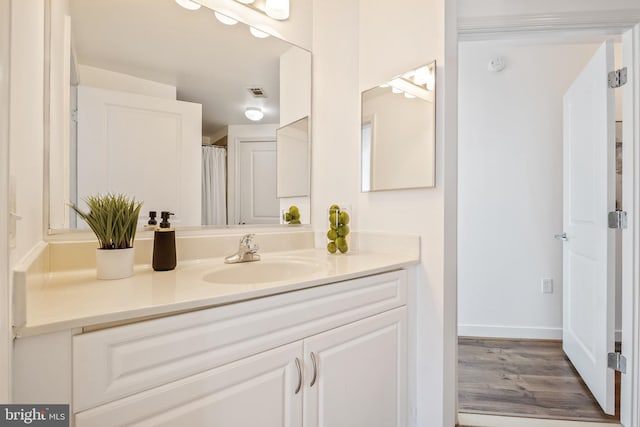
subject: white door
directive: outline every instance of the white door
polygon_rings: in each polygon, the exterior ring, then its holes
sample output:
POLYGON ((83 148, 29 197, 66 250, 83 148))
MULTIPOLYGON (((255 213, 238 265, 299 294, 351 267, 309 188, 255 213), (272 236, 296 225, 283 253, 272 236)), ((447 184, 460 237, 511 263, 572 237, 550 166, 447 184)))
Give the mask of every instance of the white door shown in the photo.
POLYGON ((406 308, 399 308, 394 310, 337 328, 304 340, 305 368, 304 427, 406 427, 407 354, 406 349, 406 308))
POLYGON ((614 372, 607 368, 607 354, 614 351, 614 255, 615 233, 608 229, 607 214, 615 209, 615 192, 614 91, 607 86, 607 73, 613 69, 613 50, 610 42, 606 42, 599 49, 568 90, 564 97, 563 116, 564 137, 563 150, 564 184, 563 225, 566 236, 563 252, 563 349, 605 412, 613 415, 615 411, 614 392, 614 372))
MULTIPOLYGON (((144 203, 142 212, 167 210, 175 213, 171 224, 196 226, 201 224, 201 170, 202 118, 201 105, 192 103, 95 88, 78 86, 77 167, 77 189, 78 201, 97 193, 113 192, 127 194, 144 203)), ((141 221, 146 220, 146 214, 141 214, 141 221)))
POLYGON ((239 181, 239 193, 240 201, 239 224, 279 224, 279 202, 276 196, 276 141, 239 141, 239 159, 237 172, 239 181))
POLYGON ((77 427, 147 426, 184 427, 210 426, 223 427, 302 427, 302 379, 297 366, 301 367, 302 343, 301 341, 273 349, 229 364, 78 413, 75 420, 77 427))

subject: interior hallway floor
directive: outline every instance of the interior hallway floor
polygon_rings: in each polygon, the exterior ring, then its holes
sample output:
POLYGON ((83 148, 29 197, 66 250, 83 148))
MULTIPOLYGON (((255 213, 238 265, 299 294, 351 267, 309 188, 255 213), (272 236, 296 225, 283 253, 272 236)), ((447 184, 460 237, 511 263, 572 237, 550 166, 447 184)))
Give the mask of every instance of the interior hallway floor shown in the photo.
POLYGON ((562 350, 562 341, 469 338, 459 337, 458 384, 459 412, 498 415, 617 423, 619 419, 619 405, 620 375, 616 374, 616 416, 605 415, 562 350))

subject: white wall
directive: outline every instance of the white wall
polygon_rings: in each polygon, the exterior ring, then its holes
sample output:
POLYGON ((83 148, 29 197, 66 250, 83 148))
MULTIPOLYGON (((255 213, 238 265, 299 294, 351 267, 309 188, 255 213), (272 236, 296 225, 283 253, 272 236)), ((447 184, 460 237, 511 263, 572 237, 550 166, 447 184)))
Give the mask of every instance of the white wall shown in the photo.
POLYGON ((592 44, 562 44, 529 45, 520 42, 461 42, 459 53, 459 255, 458 259, 459 331, 461 335, 525 338, 561 338, 562 324, 562 243, 552 236, 562 231, 562 95, 591 57, 598 45, 592 44), (487 70, 489 60, 498 56, 505 57, 507 68, 498 74, 487 70), (541 278, 553 278, 554 294, 542 294, 541 278))
POLYGON ((155 97, 176 100, 176 95, 177 91, 175 86, 165 84, 125 74, 85 65, 78 64, 78 85, 88 86, 155 97))
POLYGON ((17 197, 17 213, 23 217, 17 224, 17 237, 16 248, 11 252, 12 265, 21 258, 38 242, 42 240, 43 228, 43 137, 44 133, 43 116, 44 4, 43 0, 13 0, 11 4, 11 48, 10 68, 11 75, 10 88, 10 172, 15 178, 17 197))
POLYGON ((10 372, 11 346, 11 335, 10 282, 8 233, 8 208, 9 162, 9 97, 10 17, 10 2, 0 2, 0 402, 10 402, 11 376, 10 372))
MULTIPOLYGON (((23 217, 17 224, 16 247, 9 252, 9 268, 5 271, 0 260, 1 275, 6 273, 42 239, 43 227, 43 137, 44 133, 43 118, 43 86, 44 80, 43 69, 44 47, 44 3, 40 0, 12 0, 10 15, 11 23, 9 69, 9 138, 8 174, 13 175, 17 193, 16 212, 23 217)), ((0 337, 3 341, 0 346, 0 367, 3 371, 0 375, 0 401, 11 401, 6 395, 8 391, 5 386, 10 386, 10 381, 4 381, 7 366, 11 368, 11 356, 5 347, 4 340, 11 330, 5 321, 0 321, 1 332, 0 337)), ((11 283, 8 294, 5 289, 0 294, 0 309, 2 313, 7 313, 11 322, 11 283)), ((3 200, 8 199, 6 179, 0 179, 0 190, 3 200)), ((9 12, 7 2, 3 2, 0 15, 4 21, 9 16, 1 14, 9 12)), ((3 75, 0 79, 2 90, 6 90, 6 76, 7 69, 3 67, 3 75)), ((3 55, 1 64, 6 65, 6 46, 3 42, 0 51, 3 55)), ((0 245, 9 245, 7 241, 0 230, 0 245)), ((6 152, 0 142, 1 153, 4 162, 6 152)), ((0 286, 4 285, 6 277, 2 276, 0 280, 0 286)), ((0 257, 4 258, 5 246, 0 252, 0 257)), ((2 22, 2 31, 7 28, 6 22, 2 22)), ((6 175, 7 169, 2 165, 2 173, 6 175)), ((1 103, 7 99, 3 95, 1 103)), ((1 126, 4 131, 7 127, 1 126)))
POLYGON ((333 202, 353 204, 353 230, 416 234, 421 236, 421 264, 417 273, 417 288, 411 299, 416 309, 412 317, 410 363, 415 369, 410 386, 417 394, 417 401, 410 400, 410 425, 431 426, 453 426, 455 422, 455 332, 451 327, 455 322, 455 309, 445 311, 444 306, 455 306, 455 226, 456 134, 456 65, 455 1, 434 0, 368 1, 321 0, 314 2, 313 73, 313 106, 312 223, 318 232, 325 231, 325 209, 333 202), (394 191, 375 193, 360 193, 360 92, 405 71, 433 60, 437 60, 436 188, 430 189, 394 191), (454 238, 447 242, 445 235, 454 238))

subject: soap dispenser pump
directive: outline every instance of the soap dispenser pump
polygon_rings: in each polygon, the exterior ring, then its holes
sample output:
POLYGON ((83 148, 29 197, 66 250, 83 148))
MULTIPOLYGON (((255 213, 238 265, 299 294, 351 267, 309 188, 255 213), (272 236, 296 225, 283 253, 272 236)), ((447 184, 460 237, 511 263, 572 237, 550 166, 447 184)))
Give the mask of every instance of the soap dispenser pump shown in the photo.
POLYGON ((176 267, 177 261, 176 254, 175 229, 171 227, 169 220, 170 216, 175 214, 167 211, 161 211, 161 222, 154 234, 154 241, 152 265, 155 271, 167 271, 172 270, 176 267))

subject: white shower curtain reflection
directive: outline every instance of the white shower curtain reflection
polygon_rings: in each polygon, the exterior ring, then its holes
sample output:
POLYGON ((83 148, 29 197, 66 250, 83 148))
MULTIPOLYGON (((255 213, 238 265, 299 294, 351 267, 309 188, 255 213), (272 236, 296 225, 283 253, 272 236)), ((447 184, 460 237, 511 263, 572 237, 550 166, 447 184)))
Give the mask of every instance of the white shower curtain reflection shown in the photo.
POLYGON ((202 219, 203 225, 226 225, 226 149, 214 146, 202 146, 202 219))

